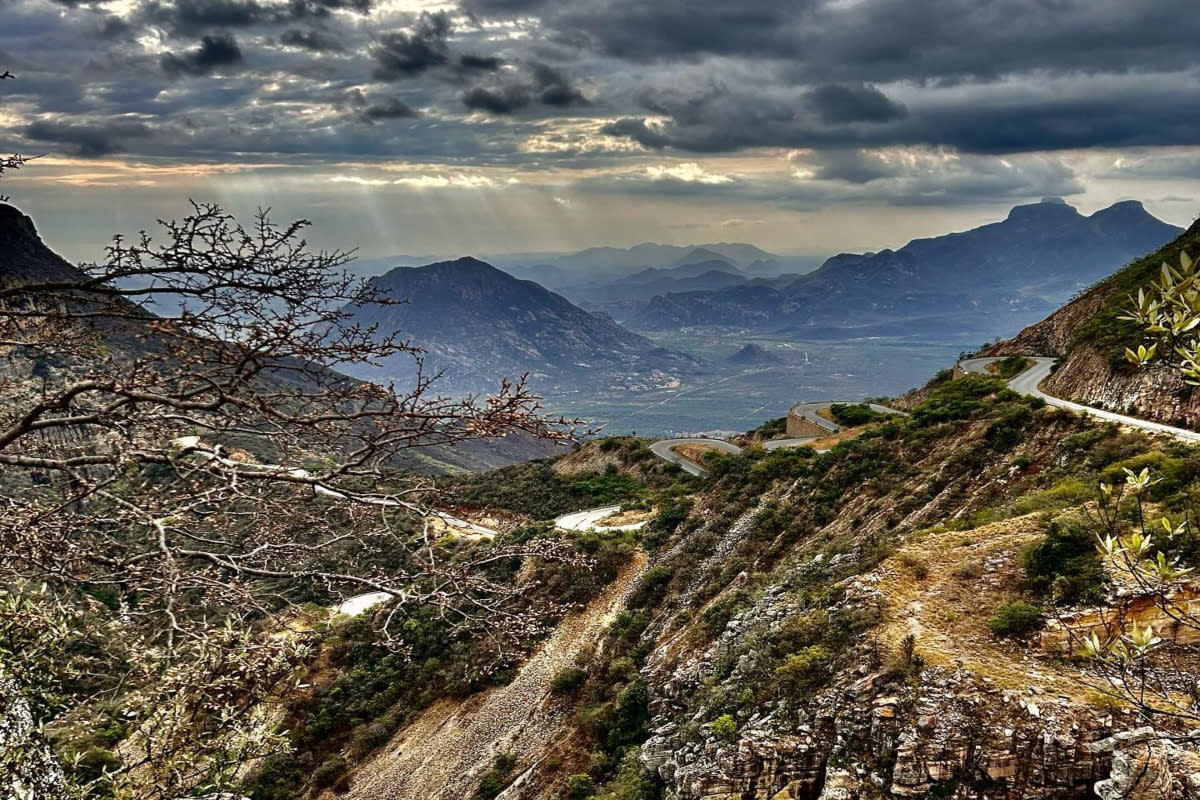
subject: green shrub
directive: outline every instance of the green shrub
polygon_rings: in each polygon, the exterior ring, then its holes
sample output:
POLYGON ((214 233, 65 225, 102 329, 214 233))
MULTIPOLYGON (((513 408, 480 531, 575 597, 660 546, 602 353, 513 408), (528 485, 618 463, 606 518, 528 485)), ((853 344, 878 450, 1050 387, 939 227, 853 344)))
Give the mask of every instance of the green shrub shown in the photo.
POLYGON ((994 374, 1006 380, 1010 379, 1022 372, 1029 366, 1031 362, 1029 358, 1025 356, 1016 355, 1007 357, 999 361, 994 363, 994 374))
POLYGON ((986 407, 985 399, 993 395, 1002 400, 1015 399, 1019 396, 1007 389, 1001 379, 972 373, 961 378, 938 385, 929 391, 925 402, 914 411, 912 419, 918 427, 928 427, 940 423, 967 419, 986 407))
POLYGON ((821 645, 812 645, 787 656, 783 663, 775 669, 776 681, 786 696, 795 700, 807 699, 814 690, 824 684, 828 677, 828 669, 832 660, 832 656, 827 648, 821 645))
POLYGON ((311 778, 313 786, 318 789, 324 789, 334 784, 345 772, 347 768, 347 763, 344 758, 339 755, 331 755, 315 768, 311 778))
POLYGON ((736 735, 738 730, 738 725, 734 718, 728 714, 723 714, 710 722, 708 725, 710 732, 717 737, 728 741, 733 739, 736 735))
POLYGON ((1023 601, 1017 600, 1002 605, 988 623, 990 629, 994 635, 1004 638, 1017 638, 1026 636, 1041 627, 1044 619, 1041 610, 1037 607, 1023 601))
POLYGON ((1026 573, 1029 588, 1040 596, 1048 598, 1056 604, 1095 603, 1102 600, 1106 578, 1102 562, 1096 548, 1094 535, 1088 528, 1084 520, 1072 517, 1053 520, 1049 525, 1045 537, 1027 547, 1022 556, 1022 565, 1026 573))
POLYGON ((472 796, 471 800, 492 800, 502 792, 509 782, 510 776, 516 763, 515 757, 508 753, 499 753, 494 757, 492 767, 481 775, 479 787, 472 796))
POLYGON ((875 411, 868 404, 833 404, 830 408, 830 413, 839 424, 846 427, 855 427, 868 424, 886 418, 888 415, 875 411))
POLYGON ((554 678, 551 685, 551 690, 556 693, 563 694, 573 694, 579 691, 587 681, 588 675, 586 671, 576 668, 567 668, 560 671, 554 678))
POLYGON ((588 800, 594 793, 596 789, 595 783, 589 775, 580 773, 569 776, 567 780, 567 796, 568 800, 588 800))
POLYGON ((1009 403, 1000 408, 995 418, 985 433, 985 440, 991 445, 993 449, 1001 451, 1008 450, 1023 439, 1033 416, 1032 412, 1025 403, 1009 403))
POLYGON ((662 785, 656 771, 649 770, 643 767, 638 757, 638 749, 629 750, 620 762, 619 770, 615 778, 605 786, 605 791, 598 797, 602 800, 662 800, 662 785))

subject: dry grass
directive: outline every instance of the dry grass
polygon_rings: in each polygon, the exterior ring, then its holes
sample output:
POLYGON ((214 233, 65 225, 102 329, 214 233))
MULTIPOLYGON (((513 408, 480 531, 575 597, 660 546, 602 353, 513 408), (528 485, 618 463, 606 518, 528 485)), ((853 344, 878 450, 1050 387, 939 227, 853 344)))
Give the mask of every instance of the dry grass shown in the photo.
POLYGON ((837 424, 837 421, 832 412, 830 407, 824 407, 826 408, 821 408, 816 411, 817 415, 833 423, 837 424))
POLYGON ((916 636, 917 652, 930 664, 953 668, 960 663, 968 670, 991 681, 998 688, 1023 690, 1032 685, 1087 703, 1090 689, 1081 682, 1082 672, 1068 664, 1045 659, 1031 660, 1023 645, 994 638, 987 625, 999 606, 1017 596, 1022 575, 1019 563, 1021 551, 1042 534, 1043 527, 1036 515, 1027 515, 967 531, 931 533, 901 548, 874 572, 887 603, 884 641, 896 648, 907 634, 916 636))
POLYGON ((628 511, 621 511, 599 520, 596 524, 602 526, 619 526, 638 523, 645 521, 653 517, 655 512, 651 510, 630 510, 628 511))
POLYGON ((698 465, 703 465, 703 459, 706 454, 713 452, 720 452, 720 448, 711 445, 691 443, 684 443, 671 448, 672 452, 698 465))
POLYGON ((871 427, 869 426, 861 426, 853 428, 848 428, 833 434, 828 435, 815 440, 807 445, 820 450, 830 449, 840 443, 858 438, 863 433, 871 427))

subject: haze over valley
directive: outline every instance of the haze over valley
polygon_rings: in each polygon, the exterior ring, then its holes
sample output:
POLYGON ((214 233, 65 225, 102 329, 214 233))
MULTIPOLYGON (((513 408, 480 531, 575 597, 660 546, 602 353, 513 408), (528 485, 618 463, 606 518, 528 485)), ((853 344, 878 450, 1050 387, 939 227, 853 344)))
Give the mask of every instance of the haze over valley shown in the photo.
MULTIPOLYGON (((1085 216, 1059 198, 1013 208, 1003 221, 874 253, 838 255, 822 261, 775 256, 751 245, 727 243, 678 247, 654 245, 496 259, 498 267, 470 258, 419 267, 407 266, 403 257, 357 265, 376 274, 374 284, 408 303, 355 315, 356 321, 398 331, 428 351, 425 363, 443 391, 484 392, 494 387, 497 372, 515 379, 525 373, 553 412, 580 419, 609 435, 637 432, 653 436, 738 432, 762 417, 780 416, 795 402, 830 396, 856 398, 896 395, 908 390, 965 352, 1031 324, 1119 266, 1177 236, 1181 230, 1152 216, 1137 201, 1126 201, 1085 216)), ((353 372, 360 378, 406 380, 410 366, 406 358, 353 372)))

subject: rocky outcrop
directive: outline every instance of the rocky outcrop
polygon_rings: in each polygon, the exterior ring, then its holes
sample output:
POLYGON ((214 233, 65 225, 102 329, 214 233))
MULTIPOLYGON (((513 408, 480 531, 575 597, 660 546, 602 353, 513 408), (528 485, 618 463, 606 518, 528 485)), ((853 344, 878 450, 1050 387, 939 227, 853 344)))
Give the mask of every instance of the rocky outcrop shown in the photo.
POLYGON ((1066 655, 1081 648, 1084 642, 1093 634, 1103 642, 1136 626, 1141 629, 1152 628, 1163 640, 1179 645, 1194 645, 1200 643, 1200 631, 1190 621, 1200 616, 1200 589, 1192 584, 1163 595, 1144 595, 1118 599, 1112 606, 1074 611, 1050 620, 1038 640, 1044 652, 1055 655, 1066 655))
POLYGON ((34 717, 29 702, 21 694, 16 682, 0 673, 0 797, 27 800, 59 800, 68 796, 67 780, 60 764, 34 717))
POLYGON ((1109 775, 1110 751, 1092 746, 1114 734, 1113 717, 1087 713, 1055 699, 1036 703, 1016 694, 978 684, 972 676, 933 669, 921 674, 912 691, 896 695, 876 695, 873 690, 879 674, 865 675, 850 687, 826 694, 795 717, 785 711, 748 721, 736 742, 723 742, 711 736, 690 739, 676 724, 662 727, 643 747, 643 762, 661 775, 673 800, 827 800, 880 796, 905 799, 956 790, 969 797, 996 798, 1087 797, 1096 783, 1109 775))
POLYGON ((1200 394, 1187 385, 1176 371, 1164 364, 1138 370, 1124 364, 1116 365, 1110 356, 1087 344, 1072 347, 1067 357, 1045 383, 1044 388, 1053 395, 1100 408, 1130 414, 1144 419, 1189 427, 1200 425, 1200 394))
POLYGON ((1156 800, 1172 796, 1172 777, 1165 745, 1154 728, 1147 726, 1135 730, 1122 732, 1099 742, 1093 743, 1090 748, 1094 753, 1112 753, 1112 767, 1109 778, 1098 782, 1095 787, 1095 794, 1103 800, 1156 800))

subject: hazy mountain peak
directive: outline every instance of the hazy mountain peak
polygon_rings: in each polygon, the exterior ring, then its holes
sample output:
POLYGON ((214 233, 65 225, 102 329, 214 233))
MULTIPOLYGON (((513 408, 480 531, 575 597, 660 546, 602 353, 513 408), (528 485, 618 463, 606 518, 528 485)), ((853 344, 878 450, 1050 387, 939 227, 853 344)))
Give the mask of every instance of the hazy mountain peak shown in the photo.
POLYGON ((687 265, 708 262, 718 261, 730 263, 730 259, 720 253, 706 247, 696 247, 675 262, 678 265, 687 265))
POLYGON ((1119 219, 1123 221, 1156 220, 1139 200, 1126 200, 1115 203, 1107 208, 1096 211, 1089 219, 1096 220, 1108 220, 1119 219))
POLYGON ((1077 209, 1061 198, 1055 197, 1049 197, 1035 203, 1013 206, 1006 220, 1037 220, 1041 219, 1050 220, 1065 219, 1081 217, 1077 209))
MULTIPOLYGON (((502 374, 514 379, 528 371, 541 391, 552 392, 590 382, 602 385, 626 384, 662 369, 693 368, 694 360, 662 350, 650 341, 621 327, 605 314, 589 313, 535 282, 517 278, 477 258, 468 257, 423 266, 397 268, 373 281, 393 298, 408 301, 402 304, 348 309, 357 323, 378 326, 383 333, 395 332, 425 349, 428 368, 448 371, 439 385, 443 391, 487 391, 502 374)), ((379 380, 404 380, 412 368, 409 359, 401 354, 378 367, 347 367, 357 377, 379 380)))

